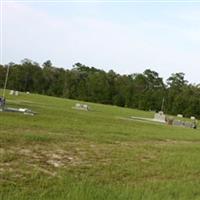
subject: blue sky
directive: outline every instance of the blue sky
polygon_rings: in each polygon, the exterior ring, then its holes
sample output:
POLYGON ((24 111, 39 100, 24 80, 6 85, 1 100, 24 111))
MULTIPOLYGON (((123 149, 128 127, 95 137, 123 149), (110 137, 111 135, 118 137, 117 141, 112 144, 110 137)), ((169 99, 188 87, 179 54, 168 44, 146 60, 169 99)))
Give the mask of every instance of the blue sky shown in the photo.
POLYGON ((200 3, 183 3, 179 2, 175 3, 111 3, 25 3, 14 2, 10 3, 3 3, 3 63, 14 62, 18 63, 24 58, 29 58, 41 64, 49 58, 55 66, 69 68, 77 61, 90 66, 94 66, 106 70, 112 69, 117 72, 123 74, 128 74, 138 72, 142 72, 148 68, 157 71, 160 75, 166 79, 171 73, 182 72, 186 73, 186 79, 193 83, 200 83, 200 14, 200 3))

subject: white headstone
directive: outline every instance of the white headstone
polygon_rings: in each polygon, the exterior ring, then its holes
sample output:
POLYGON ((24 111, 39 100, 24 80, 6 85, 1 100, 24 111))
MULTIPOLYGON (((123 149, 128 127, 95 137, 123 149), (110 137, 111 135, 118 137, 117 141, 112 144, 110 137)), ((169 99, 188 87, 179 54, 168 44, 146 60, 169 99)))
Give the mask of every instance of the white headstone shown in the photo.
POLYGON ((76 109, 84 110, 88 111, 89 110, 89 106, 86 104, 84 104, 76 103, 75 106, 76 109))
POLYGON ((14 90, 11 90, 9 94, 12 95, 14 94, 14 90))
POLYGON ((191 120, 195 120, 196 118, 193 116, 191 116, 191 120))
POLYGON ((88 105, 84 104, 83 107, 85 110, 88 110, 89 106, 88 108, 88 105))
POLYGON ((177 117, 182 118, 183 118, 183 115, 182 114, 178 114, 177 117))
POLYGON ((166 118, 165 114, 161 111, 157 113, 155 113, 154 118, 155 121, 164 122, 165 122, 166 118))

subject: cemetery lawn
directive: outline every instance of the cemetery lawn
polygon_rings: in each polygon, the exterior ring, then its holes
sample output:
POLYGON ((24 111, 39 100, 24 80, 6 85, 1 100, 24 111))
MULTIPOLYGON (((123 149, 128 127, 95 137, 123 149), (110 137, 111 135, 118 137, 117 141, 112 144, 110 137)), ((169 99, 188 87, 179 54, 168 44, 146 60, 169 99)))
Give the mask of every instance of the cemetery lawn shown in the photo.
POLYGON ((7 95, 8 106, 15 107, 29 108, 38 113, 34 116, 30 116, 16 113, 0 113, 0 156, 1 160, 0 167, 0 199, 5 200, 71 200, 124 200, 129 199, 139 200, 143 199, 164 200, 175 199, 186 200, 190 199, 195 200, 200 199, 200 129, 196 130, 131 120, 129 116, 148 117, 153 117, 153 113, 112 106, 88 103, 92 110, 90 112, 72 109, 77 101, 31 94, 22 94, 17 97, 7 95))

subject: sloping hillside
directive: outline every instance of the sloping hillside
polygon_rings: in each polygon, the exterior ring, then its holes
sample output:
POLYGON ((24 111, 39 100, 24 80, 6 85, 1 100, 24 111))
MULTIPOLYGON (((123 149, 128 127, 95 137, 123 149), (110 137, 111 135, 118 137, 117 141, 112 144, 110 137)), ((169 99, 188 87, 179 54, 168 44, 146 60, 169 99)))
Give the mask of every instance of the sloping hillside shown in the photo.
POLYGON ((8 113, 0 112, 0 118, 1 162, 0 170, 1 176, 1 199, 9 200, 18 199, 64 199, 76 200, 83 199, 114 199, 146 199, 200 199, 200 130, 187 129, 158 124, 135 121, 129 119, 130 116, 153 117, 153 113, 118 107, 97 104, 87 103, 92 109, 89 111, 76 110, 72 108, 78 101, 64 99, 31 94, 21 94, 15 97, 7 95, 7 101, 9 106, 14 107, 26 107, 38 113, 34 116, 25 115, 18 113, 8 113))

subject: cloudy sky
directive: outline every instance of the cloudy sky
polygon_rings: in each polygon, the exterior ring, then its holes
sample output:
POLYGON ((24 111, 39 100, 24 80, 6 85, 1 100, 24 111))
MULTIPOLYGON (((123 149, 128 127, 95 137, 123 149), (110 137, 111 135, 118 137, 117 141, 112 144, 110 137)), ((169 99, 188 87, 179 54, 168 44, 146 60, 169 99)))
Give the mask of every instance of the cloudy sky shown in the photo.
POLYGON ((3 48, 3 64, 11 62, 19 63, 24 58, 29 58, 41 64, 49 58, 55 66, 59 67, 70 68, 75 62, 80 62, 86 65, 100 68, 106 70, 112 69, 117 72, 123 74, 128 74, 138 72, 142 72, 147 68, 157 71, 160 75, 166 79, 171 73, 182 72, 186 73, 186 79, 193 83, 200 83, 200 2, 185 2, 178 1, 169 3, 162 1, 158 3, 152 2, 145 2, 141 3, 135 2, 92 2, 60 2, 29 2, 25 1, 3 1, 2 5, 3 15, 3 43, 1 44, 3 48))

